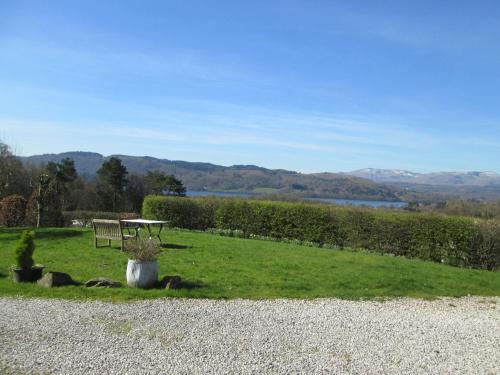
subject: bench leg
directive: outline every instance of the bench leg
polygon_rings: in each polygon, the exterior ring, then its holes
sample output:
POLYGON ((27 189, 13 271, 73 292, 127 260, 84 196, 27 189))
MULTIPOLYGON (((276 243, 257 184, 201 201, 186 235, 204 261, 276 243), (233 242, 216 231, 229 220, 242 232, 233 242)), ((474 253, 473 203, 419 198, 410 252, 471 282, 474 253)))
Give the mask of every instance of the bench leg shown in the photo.
POLYGON ((108 239, 108 247, 111 247, 111 239, 108 239))

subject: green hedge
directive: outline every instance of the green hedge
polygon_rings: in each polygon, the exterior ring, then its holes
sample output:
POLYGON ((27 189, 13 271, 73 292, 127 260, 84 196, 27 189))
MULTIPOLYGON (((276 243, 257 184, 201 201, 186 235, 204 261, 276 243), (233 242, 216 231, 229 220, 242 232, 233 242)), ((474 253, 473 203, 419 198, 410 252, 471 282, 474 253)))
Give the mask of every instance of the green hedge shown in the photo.
POLYGON ((291 203, 241 200, 229 200, 220 205, 216 211, 216 227, 222 229, 241 230, 246 237, 252 234, 277 238, 298 239, 304 241, 322 244, 335 242, 338 237, 338 226, 331 218, 330 212, 326 207, 312 206, 291 203))
POLYGON ((495 221, 487 221, 464 217, 390 211, 309 203, 296 203, 227 198, 200 197, 190 198, 147 196, 143 205, 143 217, 151 219, 169 220, 171 226, 190 229, 205 230, 213 228, 241 232, 244 237, 260 236, 286 240, 294 240, 331 246, 358 248, 433 261, 459 266, 497 270, 500 266, 500 224, 495 221))
POLYGON ((220 203, 218 199, 208 198, 195 198, 177 197, 155 196, 147 196, 143 203, 143 210, 142 214, 144 218, 156 220, 165 220, 169 221, 169 225, 174 227, 199 230, 204 230, 215 227, 215 212, 216 208, 220 203))

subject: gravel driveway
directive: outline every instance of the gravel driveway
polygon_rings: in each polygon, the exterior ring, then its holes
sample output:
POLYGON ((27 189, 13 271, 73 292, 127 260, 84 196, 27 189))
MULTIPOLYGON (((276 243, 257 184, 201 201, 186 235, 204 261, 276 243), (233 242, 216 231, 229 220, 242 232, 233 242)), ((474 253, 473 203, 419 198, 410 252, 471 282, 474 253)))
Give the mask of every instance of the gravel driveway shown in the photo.
POLYGON ((168 299, 121 304, 98 302, 75 302, 56 300, 0 298, 0 373, 15 374, 127 374, 288 373, 303 373, 414 374, 445 373, 500 374, 500 298, 471 297, 430 301, 407 299, 361 302, 327 299, 309 301, 293 300, 256 301, 242 300, 220 301, 206 300, 168 299))

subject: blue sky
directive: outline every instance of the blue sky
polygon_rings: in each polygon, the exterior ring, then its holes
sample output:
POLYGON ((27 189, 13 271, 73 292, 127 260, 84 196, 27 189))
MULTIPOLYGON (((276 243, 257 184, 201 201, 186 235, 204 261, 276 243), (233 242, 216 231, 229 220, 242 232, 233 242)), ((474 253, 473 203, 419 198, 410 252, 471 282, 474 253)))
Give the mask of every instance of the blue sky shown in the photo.
POLYGON ((407 169, 421 172, 447 170, 500 170, 500 2, 496 1, 169 1, 4 1, 0 1, 0 138, 21 155, 81 150, 110 154, 146 155, 177 160, 204 161, 225 165, 248 164, 310 172, 352 170, 366 167, 407 169))

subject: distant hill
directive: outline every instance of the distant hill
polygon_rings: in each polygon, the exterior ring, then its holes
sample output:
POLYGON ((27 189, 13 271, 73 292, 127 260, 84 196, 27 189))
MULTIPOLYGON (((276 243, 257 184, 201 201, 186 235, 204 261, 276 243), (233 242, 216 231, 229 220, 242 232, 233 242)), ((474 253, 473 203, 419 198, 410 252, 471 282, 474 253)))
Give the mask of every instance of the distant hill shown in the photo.
MULTIPOLYGON (((257 193, 267 193, 292 194, 296 196, 396 201, 401 199, 403 190, 398 188, 384 185, 367 179, 341 174, 305 174, 279 169, 273 170, 251 165, 235 165, 227 167, 208 163, 197 162, 175 161, 144 156, 111 155, 120 158, 130 173, 144 174, 151 170, 156 170, 175 175, 182 180, 189 190, 226 191, 235 191, 257 193)), ((57 162, 67 157, 74 160, 78 173, 86 179, 92 179, 103 162, 111 157, 89 152, 65 152, 67 153, 38 155, 20 158, 24 163, 37 165, 46 163, 50 161, 57 162)))
POLYGON ((38 165, 52 161, 57 162, 67 157, 74 160, 79 174, 88 180, 92 180, 103 162, 113 156, 119 157, 130 173, 144 174, 151 170, 158 170, 175 175, 181 179, 189 190, 226 191, 268 194, 289 194, 300 197, 337 198, 395 201, 399 200, 408 201, 432 201, 461 198, 468 199, 500 200, 500 175, 494 172, 444 172, 423 174, 404 170, 368 168, 346 173, 322 173, 306 174, 280 169, 273 170, 253 165, 244 165, 222 166, 209 163, 161 159, 145 156, 112 155, 108 156, 90 152, 66 152, 58 154, 49 154, 21 157, 22 162, 38 165))
POLYGON ((368 168, 345 173, 346 175, 369 179, 376 182, 387 183, 401 183, 410 184, 433 185, 462 186, 500 186, 500 175, 495 172, 481 172, 477 171, 463 172, 451 172, 417 173, 404 170, 390 169, 382 169, 368 168))

